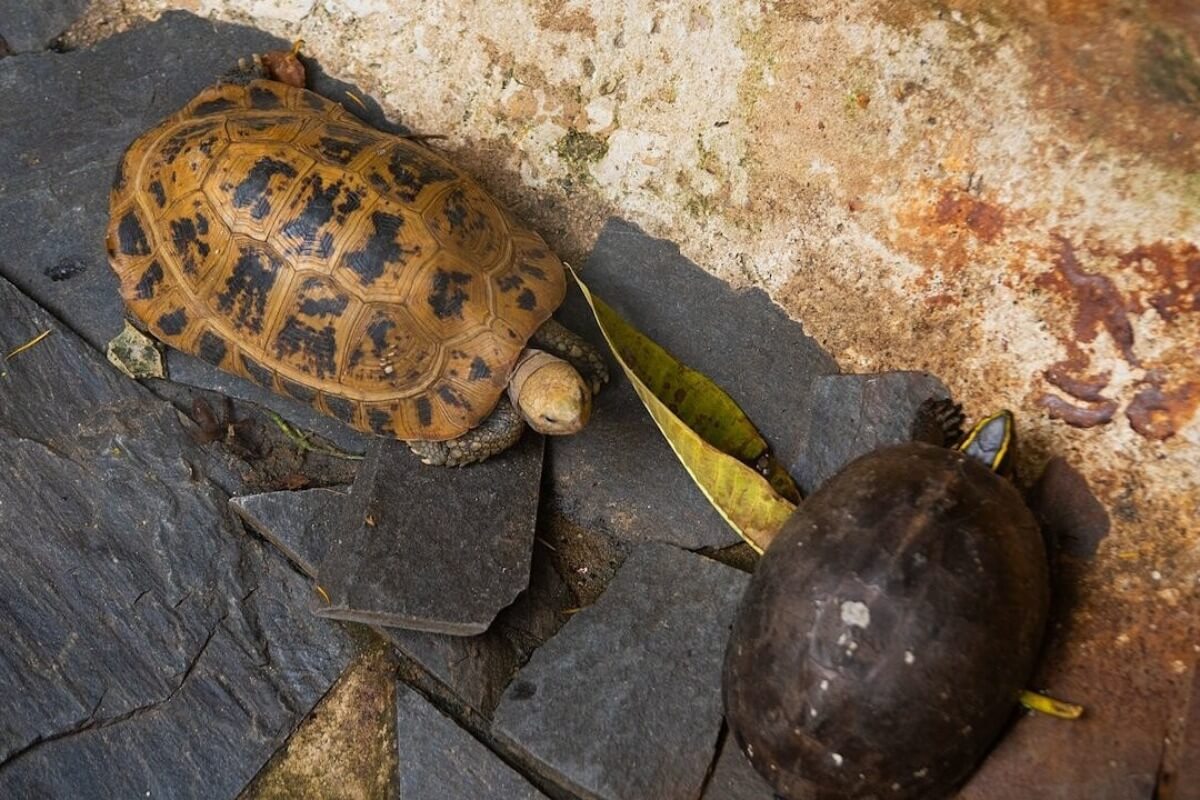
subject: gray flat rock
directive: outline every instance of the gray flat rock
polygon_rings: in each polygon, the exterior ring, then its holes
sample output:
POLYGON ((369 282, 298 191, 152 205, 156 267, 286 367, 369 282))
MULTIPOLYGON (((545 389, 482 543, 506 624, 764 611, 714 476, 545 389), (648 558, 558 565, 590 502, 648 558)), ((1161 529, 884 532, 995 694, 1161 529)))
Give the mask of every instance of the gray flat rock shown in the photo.
POLYGON ((512 603, 528 584, 539 497, 543 438, 528 430, 516 446, 484 462, 456 470, 423 465, 401 441, 373 440, 354 484, 346 514, 318 567, 318 580, 331 601, 318 612, 323 616, 391 627, 455 635, 474 635, 487 629, 500 610, 512 603))
MULTIPOLYGON (((805 415, 809 386, 815 377, 837 372, 836 363, 761 290, 735 291, 682 256, 676 244, 648 236, 629 223, 614 218, 606 224, 581 273, 590 288, 630 322, 690 366, 708 374, 739 403, 787 465, 802 452, 799 424, 805 415)), ((690 549, 733 544, 739 538, 711 507, 680 464, 615 363, 610 363, 615 378, 599 395, 589 426, 578 435, 551 440, 550 464, 556 503, 565 516, 586 528, 601 529, 629 541, 666 541, 690 549)), ((563 322, 608 352, 579 292, 572 290, 559 315, 563 322)))
POLYGON ((12 52, 17 53, 45 49, 80 16, 89 4, 89 0, 0 0, 0 39, 6 42, 12 52))
POLYGON ((543 800, 545 796, 482 744, 433 706, 415 691, 403 684, 398 684, 396 700, 397 766, 395 791, 398 800, 543 800))
MULTIPOLYGON (((376 626, 375 630, 426 672, 446 693, 485 717, 490 717, 503 690, 528 654, 557 631, 561 624, 563 610, 574 603, 572 595, 542 548, 535 549, 530 586, 512 605, 504 609, 485 633, 464 637, 376 626)), ((334 489, 312 489, 303 491, 281 491, 230 499, 231 504, 259 534, 276 546, 311 577, 323 557, 349 502, 349 495, 334 489)))
POLYGON ((517 671, 535 649, 557 632, 566 616, 564 612, 573 602, 570 592, 542 548, 537 548, 532 562, 529 589, 511 605, 501 611, 486 632, 473 636, 455 636, 391 628, 378 629, 400 651, 426 670, 449 694, 487 718, 491 718, 503 692, 517 671))
POLYGON ((939 379, 926 373, 897 371, 887 373, 822 376, 813 382, 809 412, 802 417, 798 442, 803 442, 788 467, 805 495, 810 494, 843 466, 859 456, 883 446, 911 440, 913 420, 919 407, 929 398, 946 398, 950 393, 939 379))
POLYGON ((536 651, 505 692, 496 713, 492 731, 545 776, 567 790, 586 798, 671 800, 697 797, 714 756, 722 715, 720 686, 722 658, 733 617, 749 577, 742 572, 668 545, 650 544, 636 547, 598 601, 573 616, 557 635, 536 651))
POLYGON ((776 796, 767 781, 756 772, 745 755, 741 752, 732 736, 728 735, 725 740, 711 777, 701 800, 773 800, 776 796))
POLYGON ((316 564, 325 551, 325 545, 332 533, 329 524, 331 507, 340 515, 348 498, 348 487, 334 488, 317 488, 300 491, 278 491, 230 498, 229 505, 248 525, 278 549, 303 572, 312 578, 316 573, 316 564))
POLYGON ((171 406, 124 376, 7 282, 0 278, 0 353, 7 352, 48 328, 54 333, 0 367, 0 445, 6 457, 0 484, 0 557, 6 575, 0 586, 0 638, 5 644, 0 666, 0 797, 235 797, 331 685, 352 656, 353 644, 344 630, 306 614, 307 581, 242 529, 226 510, 227 496, 205 478, 205 454, 194 444, 171 406))

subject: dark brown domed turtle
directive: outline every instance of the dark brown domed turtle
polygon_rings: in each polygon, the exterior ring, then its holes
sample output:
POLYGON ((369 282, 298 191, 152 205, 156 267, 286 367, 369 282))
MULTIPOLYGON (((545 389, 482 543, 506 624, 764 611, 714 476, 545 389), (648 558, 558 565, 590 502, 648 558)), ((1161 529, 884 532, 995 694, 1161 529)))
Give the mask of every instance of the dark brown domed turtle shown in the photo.
POLYGON ((1049 598, 1048 560, 1038 526, 1015 487, 1000 474, 1011 453, 1012 416, 1005 411, 980 423, 959 447, 953 449, 917 441, 881 449, 854 460, 800 505, 762 557, 742 603, 726 654, 724 688, 727 719, 736 739, 757 770, 788 800, 851 798, 939 799, 963 781, 1003 730, 1031 676, 1046 624, 1049 598))
POLYGON ((118 169, 112 192, 107 246, 128 309, 159 339, 225 370, 302 401, 361 430, 409 441, 427 463, 460 464, 483 459, 515 442, 526 422, 544 434, 574 433, 588 420, 592 393, 608 378, 603 360, 594 349, 549 318, 566 292, 564 266, 538 235, 521 224, 466 174, 415 140, 371 129, 337 104, 303 88, 304 72, 294 53, 276 53, 236 70, 131 144, 118 169))

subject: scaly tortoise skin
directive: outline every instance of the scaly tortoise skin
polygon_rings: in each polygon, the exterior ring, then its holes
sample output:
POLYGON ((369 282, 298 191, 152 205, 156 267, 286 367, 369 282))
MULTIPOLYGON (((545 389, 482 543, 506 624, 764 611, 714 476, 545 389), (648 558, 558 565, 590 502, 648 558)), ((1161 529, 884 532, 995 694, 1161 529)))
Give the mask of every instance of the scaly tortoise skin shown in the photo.
POLYGON ((129 145, 113 183, 107 247, 128 308, 158 339, 227 371, 304 402, 363 431, 410 441, 440 442, 462 436, 493 412, 529 339, 562 301, 566 289, 563 265, 537 234, 521 226, 471 178, 418 143, 371 129, 336 104, 310 91, 270 80, 215 85, 129 145))

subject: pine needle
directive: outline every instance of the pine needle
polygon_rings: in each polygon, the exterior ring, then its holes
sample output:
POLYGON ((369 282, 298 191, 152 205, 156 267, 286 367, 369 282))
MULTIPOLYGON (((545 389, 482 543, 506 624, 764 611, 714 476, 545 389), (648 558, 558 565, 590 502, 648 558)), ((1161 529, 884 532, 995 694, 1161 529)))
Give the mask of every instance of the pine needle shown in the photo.
POLYGON ((5 360, 10 360, 21 353, 33 347, 48 337, 52 333, 52 329, 47 329, 23 344, 13 349, 6 355, 5 360))

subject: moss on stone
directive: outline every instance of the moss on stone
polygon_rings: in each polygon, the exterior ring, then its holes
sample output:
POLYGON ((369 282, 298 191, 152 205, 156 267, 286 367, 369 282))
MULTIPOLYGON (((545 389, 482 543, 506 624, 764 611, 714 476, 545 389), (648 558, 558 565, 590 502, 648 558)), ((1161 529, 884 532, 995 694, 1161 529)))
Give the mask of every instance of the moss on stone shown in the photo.
POLYGON ((588 166, 601 160, 606 154, 608 150, 608 143, 599 136, 573 129, 567 132, 557 143, 556 149, 559 156, 568 167, 575 172, 586 171, 588 166))
POLYGON ((1161 29, 1155 29, 1150 34, 1143 48, 1140 66, 1143 78, 1157 94, 1172 102, 1189 107, 1195 112, 1200 112, 1200 65, 1183 37, 1161 29))

